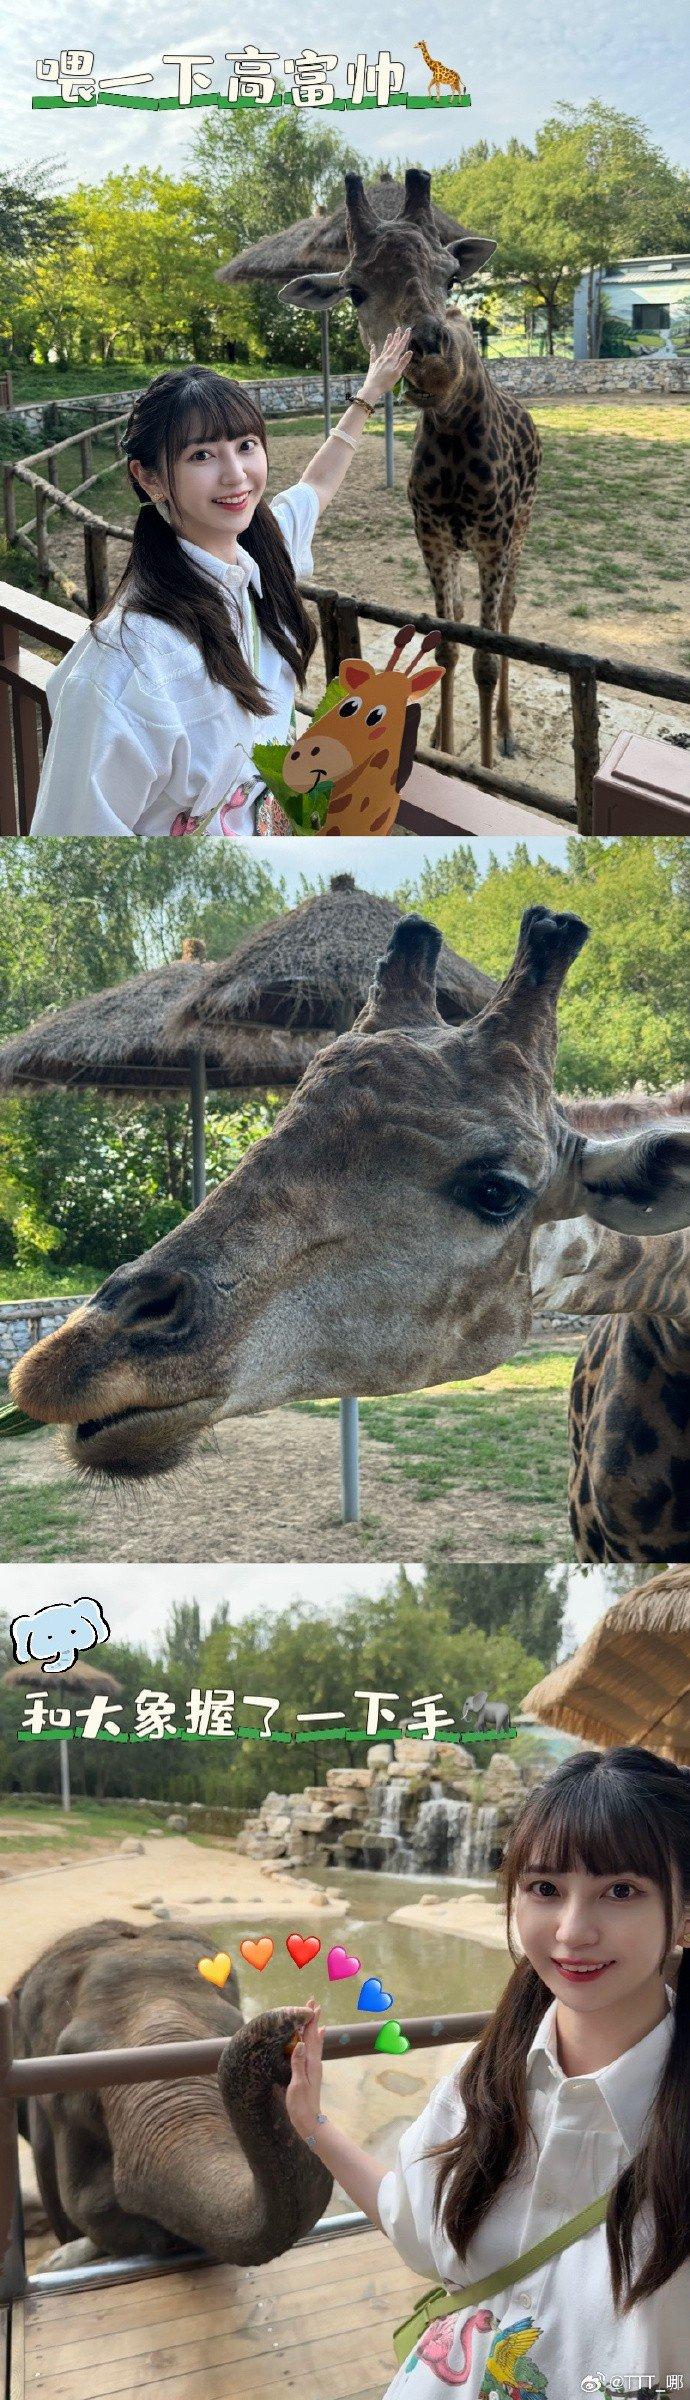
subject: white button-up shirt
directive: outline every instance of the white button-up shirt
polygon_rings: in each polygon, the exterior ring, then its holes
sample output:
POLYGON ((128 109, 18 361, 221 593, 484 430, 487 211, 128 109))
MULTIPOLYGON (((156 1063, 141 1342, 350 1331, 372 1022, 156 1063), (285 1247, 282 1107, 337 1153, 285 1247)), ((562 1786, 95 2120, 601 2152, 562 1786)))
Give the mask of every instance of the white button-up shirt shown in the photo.
MULTIPOLYGON (((131 612, 122 626, 122 606, 118 602, 94 635, 89 627, 48 680, 47 694, 52 720, 31 830, 34 835, 163 835, 183 830, 187 817, 204 819, 204 830, 216 834, 252 833, 255 800, 264 787, 250 757, 254 742, 287 741, 296 682, 291 669, 261 631, 257 677, 270 703, 270 715, 251 717, 227 689, 209 678, 199 646, 174 627, 145 613, 131 612)), ((232 565, 184 540, 186 554, 226 589, 233 627, 249 665, 254 664, 249 590, 261 591, 260 570, 240 542, 232 565)), ((276 497, 271 504, 298 578, 312 572, 311 542, 320 507, 315 487, 303 481, 276 497)))
MULTIPOLYGON (((672 2004, 664 2021, 611 2065, 594 2073, 566 2078, 557 2057, 554 2001, 542 2020, 527 2056, 529 2118, 536 2140, 516 2179, 502 2187, 462 2261, 432 2215, 438 2160, 422 2160, 423 2151, 459 2132, 465 2116, 453 2074, 436 2086, 422 2115, 402 2137, 395 2167, 383 2176, 377 2198, 382 2226, 412 2271, 458 2292, 514 2261, 611 2187, 640 2146, 645 2122, 663 2070, 672 2034, 672 2004)), ((572 2400, 617 2378, 620 2391, 650 2390, 683 2373, 690 2390, 690 2260, 654 2296, 615 2317, 604 2223, 528 2276, 495 2293, 489 2301, 434 2324, 387 2388, 386 2400, 438 2400, 455 2384, 467 2400, 498 2394, 512 2400, 537 2391, 546 2400, 572 2400)), ((649 2227, 637 2224, 634 2256, 638 2267, 649 2248, 649 2227)))

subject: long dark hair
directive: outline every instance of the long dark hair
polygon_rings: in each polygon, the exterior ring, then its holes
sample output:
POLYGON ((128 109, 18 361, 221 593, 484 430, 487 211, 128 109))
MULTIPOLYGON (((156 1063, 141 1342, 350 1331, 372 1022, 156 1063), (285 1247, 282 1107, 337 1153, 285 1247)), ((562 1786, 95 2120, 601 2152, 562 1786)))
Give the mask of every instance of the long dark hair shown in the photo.
MULTIPOLYGON (((172 527, 147 496, 128 463, 129 480, 141 503, 128 564, 115 592, 93 620, 94 630, 110 613, 114 600, 124 599, 123 621, 129 611, 143 612, 172 624, 200 647, 210 679, 230 690, 241 706, 256 715, 271 714, 271 706, 245 658, 232 626, 222 587, 189 559, 172 527)), ((250 433, 268 450, 264 417, 240 385, 209 369, 190 367, 161 374, 135 399, 122 440, 128 462, 135 458, 153 472, 165 469, 167 484, 174 495, 176 462, 191 441, 234 440, 250 433)), ((262 592, 251 595, 259 623, 268 640, 290 666, 301 689, 317 635, 301 600, 294 571, 278 522, 263 496, 242 536, 242 545, 258 563, 262 581, 262 592)))
MULTIPOLYGON (((578 1869, 600 1877, 633 1866, 659 1888, 665 1910, 666 1955, 672 1946, 678 1889, 690 1905, 690 1773, 645 1749, 631 1747, 601 1753, 588 1750, 568 1759, 528 1800, 508 1844, 502 1869, 511 1951, 510 1917, 517 1885, 535 1856, 555 1874, 578 1869)), ((440 2159, 434 2204, 438 2216, 445 2193, 442 2226, 461 2258, 503 2183, 517 2173, 534 2138, 529 2122, 526 2069, 527 2051, 553 1995, 525 1956, 519 1960, 489 2024, 457 2079, 466 2114, 461 2134, 426 2154, 440 2159)), ((690 2255, 690 1951, 685 1947, 678 1976, 672 2040, 640 2150, 620 2176, 607 2208, 606 2227, 614 2304, 624 2312, 662 2287, 690 2255), (644 2202, 654 2223, 653 2246, 633 2281, 633 2226, 644 2202)))

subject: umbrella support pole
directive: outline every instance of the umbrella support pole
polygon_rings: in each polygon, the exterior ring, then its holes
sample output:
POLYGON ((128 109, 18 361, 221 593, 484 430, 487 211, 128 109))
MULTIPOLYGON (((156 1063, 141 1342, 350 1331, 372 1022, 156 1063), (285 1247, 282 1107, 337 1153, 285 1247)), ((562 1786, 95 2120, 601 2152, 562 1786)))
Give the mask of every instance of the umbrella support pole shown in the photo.
POLYGON ((386 484, 389 489, 394 488, 394 437, 393 394, 389 391, 385 396, 384 407, 386 484))
POLYGON ((203 1050, 199 1050, 193 1057, 191 1069, 192 1160, 192 1205, 197 1208, 206 1196, 205 1127, 206 1075, 205 1068, 205 1056, 203 1050))
POLYGON ((357 1523, 360 1519, 359 1448, 359 1404, 357 1399, 349 1397, 340 1400, 340 1441, 342 1522, 347 1523, 357 1523))
POLYGON ((67 1740, 61 1740, 59 1744, 61 1803, 63 1813, 69 1813, 71 1808, 71 1801, 69 1767, 69 1746, 67 1740))

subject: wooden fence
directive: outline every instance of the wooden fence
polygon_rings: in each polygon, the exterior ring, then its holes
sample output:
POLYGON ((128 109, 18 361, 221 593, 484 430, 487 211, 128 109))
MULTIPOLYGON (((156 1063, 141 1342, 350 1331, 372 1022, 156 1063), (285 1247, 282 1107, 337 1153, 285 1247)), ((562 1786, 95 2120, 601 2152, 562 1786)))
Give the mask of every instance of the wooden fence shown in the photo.
MULTIPOLYGON (((455 784, 494 796, 496 805, 484 830, 496 833, 515 829, 505 803, 588 834, 592 828, 594 778, 600 763, 598 694, 600 685, 690 707, 690 674, 639 665, 513 634, 508 635, 422 613, 414 615, 307 581, 299 589, 318 609, 327 680, 334 677, 343 656, 361 655, 360 623, 369 622, 398 628, 409 623, 420 634, 434 632, 461 647, 507 657, 568 678, 572 719, 573 799, 565 799, 496 769, 462 764, 455 755, 419 745, 415 758, 426 771, 424 796, 415 804, 403 794, 397 822, 401 830, 439 833, 468 830, 455 784)), ((120 465, 119 430, 125 419, 124 413, 5 468, 5 522, 8 544, 23 544, 36 560, 42 582, 60 581, 74 603, 75 591, 50 560, 48 521, 57 511, 81 529, 83 543, 85 595, 77 604, 92 618, 110 597, 108 543, 131 544, 131 530, 93 513, 77 496, 120 465), (69 496, 58 487, 58 458, 78 443, 84 478, 69 496), (16 484, 29 488, 35 504, 35 537, 17 522, 16 484), (105 468, 93 472, 93 440, 102 432, 114 434, 115 455, 105 468), (40 461, 47 465, 47 475, 36 472, 40 461)), ((32 652, 18 653, 20 631, 57 647, 62 655, 70 645, 64 630, 71 620, 73 640, 82 632, 85 620, 0 584, 0 833, 28 832, 35 803, 43 745, 50 727, 44 688, 50 668, 32 652)))
MULTIPOLYGON (((98 2090, 102 2088, 214 2074, 229 2036, 90 2052, 22 2058, 14 2058, 11 2007, 8 1998, 0 2000, 0 2303, 20 2297, 27 2285, 19 2179, 17 2101, 46 2094, 98 2090)), ((490 2012, 484 2011, 405 2020, 400 2027, 412 2050, 475 2040, 489 2021, 490 2012)), ((324 2043, 324 2060, 373 2054, 378 2028, 374 2023, 327 2028, 324 2043)))

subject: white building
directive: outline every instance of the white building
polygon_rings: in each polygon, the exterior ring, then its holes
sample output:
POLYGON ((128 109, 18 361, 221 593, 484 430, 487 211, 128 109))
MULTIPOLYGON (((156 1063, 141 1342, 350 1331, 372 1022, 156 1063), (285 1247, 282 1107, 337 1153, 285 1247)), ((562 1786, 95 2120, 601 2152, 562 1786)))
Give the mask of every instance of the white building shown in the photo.
MULTIPOLYGON (((635 347, 670 349, 679 330, 684 347, 687 343, 690 318, 690 253, 666 254, 654 256, 621 259, 611 266, 594 273, 595 296, 600 289, 610 314, 627 323, 635 347)), ((588 275, 584 272, 574 294, 573 351, 575 358, 587 358, 588 275)))

